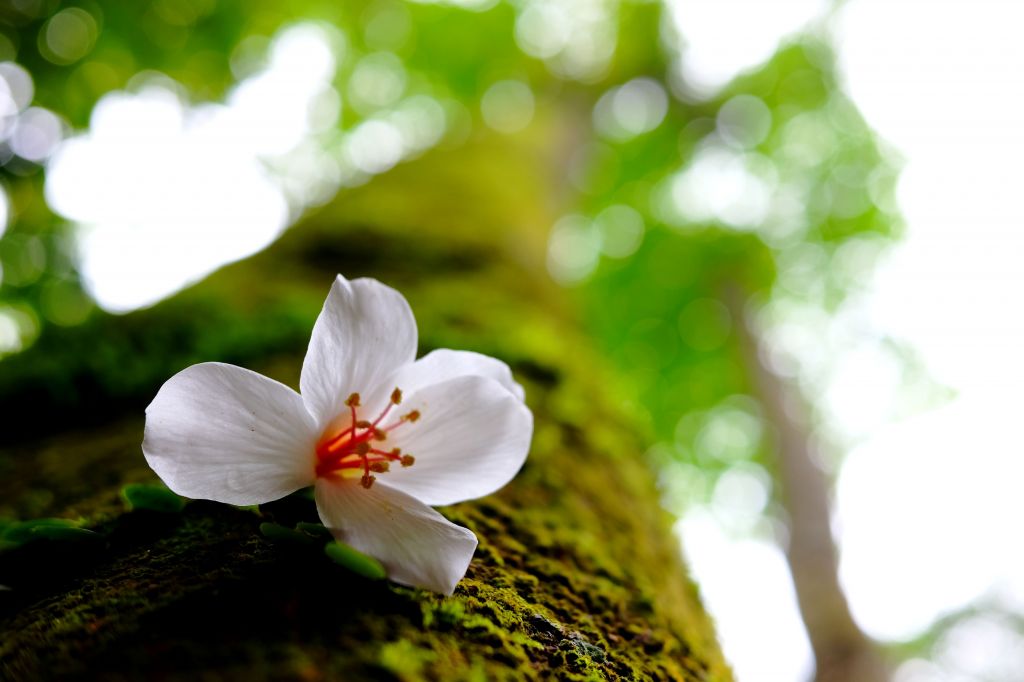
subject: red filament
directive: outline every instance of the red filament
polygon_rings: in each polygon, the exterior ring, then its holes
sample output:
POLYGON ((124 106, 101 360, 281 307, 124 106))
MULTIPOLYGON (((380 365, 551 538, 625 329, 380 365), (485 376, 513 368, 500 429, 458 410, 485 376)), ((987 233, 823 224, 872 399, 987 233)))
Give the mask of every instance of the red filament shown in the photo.
POLYGON ((375 479, 371 472, 386 473, 393 461, 404 467, 411 466, 415 460, 411 455, 403 454, 399 448, 385 449, 377 446, 387 438, 387 434, 404 423, 417 421, 421 412, 414 410, 388 425, 380 426, 394 406, 401 403, 402 393, 397 387, 391 395, 389 403, 373 421, 359 420, 357 408, 361 407, 359 393, 353 393, 346 401, 350 414, 350 425, 333 435, 325 434, 316 447, 317 462, 316 475, 320 477, 343 474, 347 471, 362 470, 361 484, 366 488, 371 487, 375 479))

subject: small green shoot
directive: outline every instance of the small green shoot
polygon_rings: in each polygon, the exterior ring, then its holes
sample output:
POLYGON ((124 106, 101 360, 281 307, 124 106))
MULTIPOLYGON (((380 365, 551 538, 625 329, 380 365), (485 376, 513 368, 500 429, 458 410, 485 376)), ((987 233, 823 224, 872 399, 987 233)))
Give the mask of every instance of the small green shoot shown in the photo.
POLYGON ((326 527, 318 523, 300 522, 295 525, 296 530, 321 539, 328 540, 328 541, 334 539, 330 532, 326 527))
POLYGON ((383 580, 386 576, 386 571, 380 562, 373 558, 360 552, 345 544, 337 542, 330 542, 325 547, 325 553, 331 560, 357 574, 372 580, 383 580))
POLYGON ((184 508, 185 500, 162 485, 148 484, 130 484, 122 487, 121 495, 130 510, 145 510, 163 513, 178 513, 184 508))
POLYGON ((285 527, 279 524, 268 522, 264 522, 259 525, 260 532, 271 542, 285 544, 312 545, 316 543, 316 539, 305 533, 285 527))
POLYGON ((35 540, 48 540, 64 542, 91 541, 101 537, 98 533, 78 527, 77 523, 68 519, 44 518, 21 522, 16 522, 6 527, 0 538, 0 545, 10 548, 22 545, 35 540))

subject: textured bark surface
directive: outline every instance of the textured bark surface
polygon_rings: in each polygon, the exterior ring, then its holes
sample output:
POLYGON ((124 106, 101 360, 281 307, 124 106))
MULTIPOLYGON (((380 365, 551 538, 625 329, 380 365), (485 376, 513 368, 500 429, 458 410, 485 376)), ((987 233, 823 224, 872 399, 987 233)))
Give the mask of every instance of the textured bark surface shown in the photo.
POLYGON ((0 678, 13 680, 60 677, 199 679, 643 679, 726 680, 730 677, 695 588, 687 576, 642 455, 646 444, 620 402, 615 384, 572 321, 571 309, 543 275, 543 236, 558 207, 560 182, 555 156, 545 146, 483 138, 405 165, 308 216, 267 252, 232 266, 155 308, 122 317, 97 316, 81 328, 45 335, 30 352, 0 365, 0 392, 6 429, 0 454, 0 518, 72 517, 96 532, 9 546, 0 557, 0 623, 0 678), (302 493, 252 510, 194 500, 178 513, 126 510, 119 494, 124 484, 154 480, 140 453, 144 408, 162 381, 182 367, 201 360, 235 361, 295 386, 309 331, 335 272, 376 277, 406 293, 419 320, 422 353, 438 346, 473 349, 507 359, 524 387, 537 421, 533 448, 522 474, 496 495, 441 510, 478 534, 481 543, 468 573, 451 599, 360 577, 328 561, 318 544, 272 542, 258 530, 265 520, 287 525, 315 520, 314 504, 302 493))

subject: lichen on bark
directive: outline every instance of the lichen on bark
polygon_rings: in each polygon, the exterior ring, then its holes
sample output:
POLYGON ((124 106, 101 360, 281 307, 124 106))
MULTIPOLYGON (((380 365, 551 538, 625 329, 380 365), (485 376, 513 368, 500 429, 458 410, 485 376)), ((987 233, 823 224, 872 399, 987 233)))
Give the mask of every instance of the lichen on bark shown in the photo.
POLYGON ((0 678, 24 679, 85 675, 128 680, 156 671, 171 679, 194 679, 200 672, 221 679, 641 679, 726 680, 730 678, 694 584, 689 582, 643 455, 645 440, 616 391, 616 377, 604 368, 573 321, 571 307, 543 275, 543 234, 559 201, 554 179, 537 170, 540 147, 485 137, 455 150, 438 151, 338 197, 335 202, 304 219, 268 251, 225 269, 161 305, 123 317, 98 316, 79 329, 45 336, 0 382, 0 397, 20 421, 0 450, 0 517, 54 516, 77 519, 96 536, 29 543, 0 553, 0 582, 13 589, 0 592, 0 678), (259 532, 260 523, 315 521, 314 504, 302 493, 252 510, 194 500, 178 514, 126 509, 119 494, 125 484, 153 480, 140 451, 143 408, 162 380, 190 362, 232 360, 295 386, 309 330, 334 273, 379 278, 406 293, 420 322, 421 353, 440 346, 473 349, 506 359, 524 386, 536 419, 535 439, 524 471, 500 493, 442 510, 449 518, 474 530, 481 542, 467 575, 451 598, 360 577, 328 561, 319 546, 273 542, 259 532))

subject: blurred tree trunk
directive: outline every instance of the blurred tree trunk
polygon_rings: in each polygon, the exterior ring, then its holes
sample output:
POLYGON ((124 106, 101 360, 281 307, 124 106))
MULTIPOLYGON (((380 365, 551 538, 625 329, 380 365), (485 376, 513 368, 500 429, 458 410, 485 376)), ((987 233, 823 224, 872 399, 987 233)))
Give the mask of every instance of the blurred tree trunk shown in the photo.
POLYGON ((623 409, 614 385, 543 272, 544 235, 558 207, 562 185, 558 151, 545 143, 557 136, 507 140, 483 136, 455 150, 437 151, 348 192, 300 222, 268 251, 227 268, 155 308, 120 317, 98 315, 78 329, 46 333, 34 348, 0 366, 0 395, 6 428, 0 448, 0 517, 77 517, 98 535, 78 534, 20 545, 0 555, 0 624, 0 678, 15 680, 72 676, 189 679, 617 679, 728 680, 729 674, 694 586, 689 581, 642 455, 645 444, 623 409), (264 520, 287 525, 316 518, 312 502, 298 494, 254 511, 192 501, 179 513, 125 511, 118 494, 125 483, 154 480, 140 453, 144 408, 162 381, 184 366, 201 360, 235 361, 295 386, 309 331, 335 273, 377 277, 407 294, 420 324, 422 353, 437 346, 474 349, 509 360, 537 417, 533 449, 524 471, 500 493, 443 511, 481 537, 477 555, 452 599, 361 578, 327 561, 319 547, 270 542, 257 529, 264 520))
POLYGON ((804 406, 799 398, 761 357, 759 340, 743 311, 744 300, 736 290, 727 294, 740 337, 740 342, 768 423, 773 427, 776 436, 777 474, 782 487, 783 503, 788 515, 789 540, 787 558, 802 617, 810 639, 816 663, 815 682, 884 682, 890 678, 888 667, 875 644, 867 638, 853 619, 839 580, 837 552, 831 529, 830 484, 814 453, 804 406))

